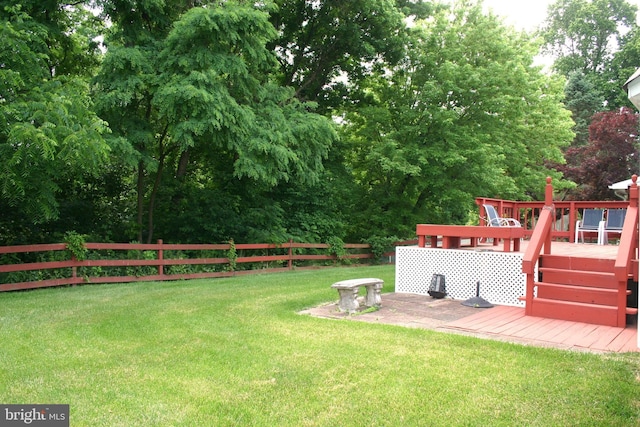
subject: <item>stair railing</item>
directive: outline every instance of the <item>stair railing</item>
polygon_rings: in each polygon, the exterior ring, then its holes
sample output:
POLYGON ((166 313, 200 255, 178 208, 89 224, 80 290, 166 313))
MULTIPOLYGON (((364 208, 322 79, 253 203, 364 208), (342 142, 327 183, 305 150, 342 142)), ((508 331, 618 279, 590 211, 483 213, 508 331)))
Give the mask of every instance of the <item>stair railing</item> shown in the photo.
POLYGON ((552 224, 555 222, 553 200, 553 188, 551 184, 551 178, 547 176, 547 182, 545 190, 545 206, 541 211, 525 253, 523 257, 522 270, 526 277, 525 312, 526 315, 532 315, 532 311, 535 281, 535 267, 538 261, 544 246, 544 254, 551 254, 551 238, 552 224))
POLYGON ((638 238, 638 194, 637 175, 632 175, 632 183, 629 187, 629 204, 622 229, 618 252, 615 263, 614 270, 615 276, 618 282, 617 313, 618 313, 617 324, 618 327, 625 327, 626 323, 627 295, 627 281, 630 274, 632 274, 632 261, 637 258, 638 238))

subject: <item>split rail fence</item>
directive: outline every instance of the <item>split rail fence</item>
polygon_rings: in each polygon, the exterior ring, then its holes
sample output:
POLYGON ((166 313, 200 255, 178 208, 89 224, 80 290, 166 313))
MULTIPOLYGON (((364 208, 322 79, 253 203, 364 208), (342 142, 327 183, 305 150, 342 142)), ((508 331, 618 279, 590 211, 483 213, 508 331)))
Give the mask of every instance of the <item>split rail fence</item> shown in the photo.
MULTIPOLYGON (((66 243, 12 246, 0 247, 0 292, 69 285, 173 280, 222 277, 249 274, 256 274, 315 268, 340 264, 359 265, 364 261, 388 263, 393 261, 396 252, 385 253, 383 260, 375 260, 369 244, 344 244, 338 255, 328 244, 319 243, 243 244, 165 244, 160 240, 154 244, 118 243, 83 243, 81 259, 75 256, 66 243)), ((395 243, 395 245, 417 244, 417 240, 395 243)))

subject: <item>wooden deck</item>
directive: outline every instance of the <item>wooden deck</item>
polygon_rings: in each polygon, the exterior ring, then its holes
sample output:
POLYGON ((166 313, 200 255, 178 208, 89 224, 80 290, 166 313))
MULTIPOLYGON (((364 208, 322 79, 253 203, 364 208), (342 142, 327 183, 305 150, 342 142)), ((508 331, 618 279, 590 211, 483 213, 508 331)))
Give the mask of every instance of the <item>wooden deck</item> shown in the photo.
MULTIPOLYGON (((621 328, 597 325, 529 316, 525 316, 523 308, 503 306, 496 307, 450 323, 439 329, 460 332, 489 338, 519 342, 535 345, 606 352, 616 352, 639 351, 637 335, 637 316, 634 316, 634 324, 621 328)), ((592 243, 581 244, 562 242, 553 242, 551 246, 551 254, 558 255, 602 259, 615 259, 618 251, 618 245, 599 245, 592 243)), ((500 246, 494 246, 486 243, 470 249, 488 249, 499 250, 500 246)), ((523 240, 519 252, 525 253, 529 241, 523 240)))
MULTIPOLYGON (((614 245, 598 245, 594 243, 583 243, 553 242, 551 246, 551 254, 556 255, 568 255, 580 257, 607 259, 615 259, 618 251, 618 246, 614 245)), ((502 251, 502 245, 495 246, 490 243, 483 243, 473 247, 469 245, 460 249, 475 250, 485 250, 502 251)), ((526 251, 529 241, 523 240, 517 253, 523 253, 526 251)), ((466 244, 469 244, 469 240, 467 240, 466 244)))
MULTIPOLYGON (((497 306, 438 327, 439 330, 464 333, 487 338, 524 343, 533 345, 604 352, 616 352, 639 351, 637 335, 637 315, 633 324, 623 328, 597 325, 529 316, 525 316, 524 309, 519 307, 497 306)), ((602 259, 615 259, 618 251, 618 245, 598 245, 594 243, 584 243, 552 242, 551 253, 557 255, 602 259)), ((501 251, 501 246, 493 246, 490 242, 465 248, 471 250, 486 250, 501 251)), ((528 240, 522 240, 519 252, 523 253, 527 250, 528 240)))
POLYGON ((629 325, 625 328, 597 325, 529 316, 525 316, 524 309, 519 307, 497 306, 487 309, 479 309, 478 313, 463 318, 438 327, 437 329, 446 332, 456 332, 479 337, 538 346, 596 352, 639 352, 637 336, 637 319, 634 325, 629 325))

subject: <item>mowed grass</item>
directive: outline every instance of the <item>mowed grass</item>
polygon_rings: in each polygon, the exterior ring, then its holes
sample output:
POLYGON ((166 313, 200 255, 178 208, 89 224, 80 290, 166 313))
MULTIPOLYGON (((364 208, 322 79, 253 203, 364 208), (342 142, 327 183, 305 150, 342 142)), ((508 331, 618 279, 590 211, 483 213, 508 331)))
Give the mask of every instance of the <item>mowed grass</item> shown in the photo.
POLYGON ((85 286, 0 294, 0 403, 69 403, 72 426, 516 426, 637 426, 640 419, 640 358, 637 354, 599 355, 530 347, 416 329, 343 320, 318 319, 296 312, 338 298, 330 284, 336 281, 355 277, 379 277, 385 280, 385 291, 392 291, 395 273, 393 266, 353 267, 207 280, 85 286))

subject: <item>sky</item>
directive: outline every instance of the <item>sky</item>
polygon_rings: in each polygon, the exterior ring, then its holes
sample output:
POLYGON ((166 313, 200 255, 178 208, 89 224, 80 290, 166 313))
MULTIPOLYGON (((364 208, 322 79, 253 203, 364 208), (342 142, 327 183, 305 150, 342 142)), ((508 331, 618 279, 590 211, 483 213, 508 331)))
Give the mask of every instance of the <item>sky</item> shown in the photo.
MULTIPOLYGON (((496 15, 503 16, 506 24, 511 25, 520 30, 524 30, 531 31, 535 29, 545 20, 547 13, 547 8, 555 0, 484 0, 485 7, 492 10, 496 15)), ((636 5, 640 8, 640 0, 627 0, 628 3, 636 5)))

